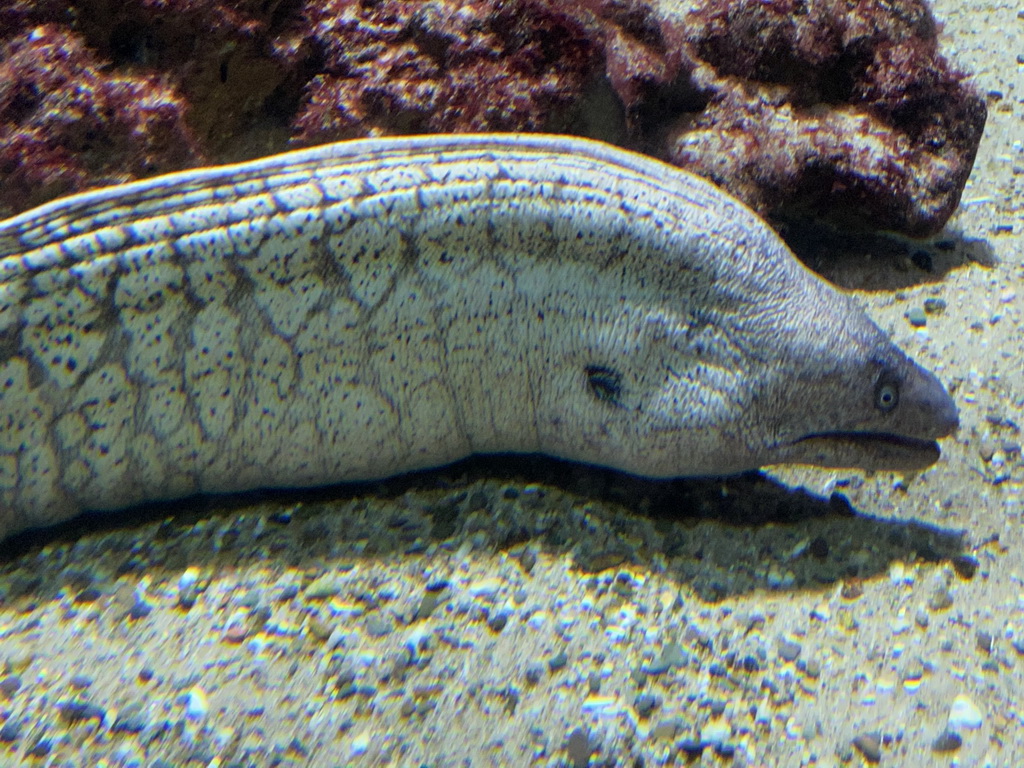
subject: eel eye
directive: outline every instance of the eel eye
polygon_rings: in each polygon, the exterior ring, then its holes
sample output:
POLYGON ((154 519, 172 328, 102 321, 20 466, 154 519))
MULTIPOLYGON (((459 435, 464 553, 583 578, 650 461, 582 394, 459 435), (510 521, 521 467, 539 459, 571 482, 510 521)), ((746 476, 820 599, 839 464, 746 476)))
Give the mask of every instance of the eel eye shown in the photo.
POLYGON ((605 366, 595 365, 589 365, 584 368, 587 378, 587 386, 592 395, 599 400, 614 405, 621 405, 619 398, 621 394, 622 374, 614 369, 605 366))
POLYGON ((876 384, 875 395, 875 406, 882 412, 887 413, 893 410, 897 405, 899 401, 899 388, 897 383, 891 379, 884 377, 876 384))

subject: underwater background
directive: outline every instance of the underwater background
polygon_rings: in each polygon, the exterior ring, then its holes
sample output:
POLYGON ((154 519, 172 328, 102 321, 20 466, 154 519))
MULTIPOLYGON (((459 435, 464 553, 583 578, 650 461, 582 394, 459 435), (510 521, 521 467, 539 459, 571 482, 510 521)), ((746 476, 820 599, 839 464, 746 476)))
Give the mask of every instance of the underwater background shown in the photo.
POLYGON ((640 150, 707 175, 768 217, 810 267, 855 295, 901 347, 946 383, 961 410, 961 426, 937 465, 915 476, 782 467, 729 479, 653 482, 537 457, 478 459, 389 481, 300 493, 259 493, 146 507, 5 543, 0 561, 0 764, 65 766, 611 765, 1020 765, 1024 759, 1024 618, 1021 426, 1024 421, 1024 215, 1024 12, 1011 2, 717 2, 258 2, 139 0, 128 3, 15 1, 0 6, 0 218, 79 189, 362 135, 505 130, 574 132, 640 150))

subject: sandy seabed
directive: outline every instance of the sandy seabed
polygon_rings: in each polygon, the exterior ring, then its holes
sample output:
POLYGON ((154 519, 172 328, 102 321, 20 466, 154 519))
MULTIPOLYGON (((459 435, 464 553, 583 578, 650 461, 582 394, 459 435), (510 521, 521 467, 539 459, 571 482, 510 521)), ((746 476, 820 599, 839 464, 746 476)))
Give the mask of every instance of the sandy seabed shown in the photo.
POLYGON ((858 243, 834 258, 819 253, 811 265, 858 296, 900 345, 950 386, 961 410, 961 427, 936 466, 915 477, 792 469, 721 481, 650 483, 543 459, 478 460, 392 482, 300 496, 253 496, 221 509, 163 507, 28 547, 7 554, 0 571, 0 765, 219 766, 763 765, 1016 766, 1024 764, 1024 475, 1019 428, 1024 422, 1024 16, 1016 3, 943 0, 935 4, 945 52, 970 72, 989 103, 989 124, 959 211, 942 234, 918 246, 933 259, 930 273, 888 249, 858 243), (946 302, 918 329, 905 316, 928 298, 946 302))

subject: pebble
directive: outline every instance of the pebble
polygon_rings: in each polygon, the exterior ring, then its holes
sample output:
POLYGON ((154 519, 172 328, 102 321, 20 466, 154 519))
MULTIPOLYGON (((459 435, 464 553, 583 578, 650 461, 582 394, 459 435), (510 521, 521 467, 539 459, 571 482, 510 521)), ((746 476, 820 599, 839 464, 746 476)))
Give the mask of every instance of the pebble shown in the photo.
POLYGON ((590 695, 583 702, 581 709, 585 715, 604 718, 612 718, 618 715, 621 709, 618 698, 612 696, 590 695))
POLYGON ((972 555, 966 554, 962 554, 953 558, 951 562, 955 571, 960 578, 967 580, 971 580, 975 575, 980 565, 979 560, 972 555))
POLYGON ((76 690, 83 690, 89 688, 93 683, 92 678, 84 675, 74 675, 69 682, 70 687, 76 690))
POLYGON ((679 749, 686 754, 689 760, 695 760, 700 757, 707 745, 703 742, 699 740, 690 739, 686 739, 678 743, 679 749))
POLYGON ((7 720, 0 728, 0 743, 12 743, 18 739, 21 733, 21 723, 12 719, 7 720))
POLYGON ((907 665, 902 672, 901 677, 904 689, 912 692, 917 690, 920 686, 923 680, 924 674, 924 665, 918 660, 912 660, 907 665))
POLYGON ((185 712, 187 717, 194 720, 199 720, 205 718, 209 710, 209 704, 207 696, 204 690, 198 686, 194 686, 187 692, 185 700, 185 712))
POLYGON ((336 573, 328 573, 317 578, 306 587, 304 594, 305 599, 310 600, 323 600, 338 595, 343 590, 343 582, 336 573))
POLYGON ((247 637, 248 629, 246 625, 244 612, 236 612, 228 621, 223 633, 222 637, 224 641, 230 644, 237 644, 242 642, 247 637))
POLYGON ((180 576, 178 582, 178 590, 181 592, 191 589, 197 583, 199 576, 199 569, 195 567, 188 567, 180 576))
POLYGON ((788 589, 794 585, 796 580, 796 574, 789 570, 784 571, 773 563, 769 568, 766 578, 767 585, 772 589, 788 589))
POLYGON ((545 611, 537 611, 530 615, 526 622, 527 626, 534 630, 539 631, 543 629, 546 624, 549 617, 548 613, 545 611))
POLYGON ((26 755, 30 757, 44 757, 48 755, 52 748, 52 743, 51 739, 45 737, 41 737, 26 751, 26 755))
POLYGON ((370 733, 365 732, 356 736, 353 740, 350 749, 350 754, 355 757, 365 754, 369 746, 370 740, 370 733))
POLYGON ((537 555, 536 551, 530 548, 526 548, 523 552, 520 558, 520 565, 525 573, 530 574, 533 570, 537 561, 537 555))
POLYGON ((274 595, 272 599, 277 602, 288 602, 294 599, 300 592, 300 587, 296 584, 288 584, 281 587, 279 592, 274 595))
POLYGON ((88 587, 76 594, 73 600, 74 604, 90 604, 102 597, 102 592, 98 589, 94 587, 88 587))
POLYGON ((991 633, 983 630, 978 630, 976 633, 976 647, 981 651, 987 655, 992 653, 994 646, 994 638, 991 633))
POLYGON ((899 635, 908 631, 911 627, 911 623, 909 619, 902 615, 897 615, 891 619, 889 623, 891 631, 893 635, 899 635))
POLYGON ((685 724, 681 717, 660 720, 652 731, 652 736, 657 739, 668 741, 675 739, 677 735, 685 730, 685 724))
POLYGON ((470 585, 467 591, 473 598, 490 600, 494 599, 498 594, 504 585, 503 579, 495 578, 487 578, 475 582, 470 585))
POLYGON ((938 586, 933 592, 929 598, 927 604, 929 609, 934 612, 949 609, 953 604, 953 598, 952 594, 948 588, 944 586, 938 586))
POLYGON ((413 616, 413 621, 420 621, 429 618, 440 604, 446 601, 448 596, 447 591, 443 590, 429 591, 424 594, 413 616))
POLYGON ((1014 649, 1017 654, 1024 656, 1024 634, 1020 635, 1022 636, 1014 637, 1011 641, 1011 645, 1014 649))
POLYGON ((713 699, 702 702, 702 705, 707 707, 713 717, 720 717, 725 711, 727 704, 726 700, 716 699, 713 699))
POLYGON ((487 619, 487 625, 490 630, 495 633, 499 633, 506 627, 511 612, 507 610, 500 610, 489 615, 487 619))
POLYGON ((568 739, 566 748, 570 763, 575 768, 587 768, 592 750, 590 742, 590 736, 587 730, 582 727, 578 727, 573 730, 568 739))
POLYGON ((142 600, 137 600, 128 611, 127 616, 133 620, 140 620, 147 617, 153 610, 150 604, 142 600))
POLYGON ((177 600, 178 606, 186 610, 190 610, 195 604, 198 598, 199 592, 198 585, 194 584, 180 590, 177 600))
POLYGON ((649 717, 654 710, 660 706, 660 698, 653 694, 647 693, 643 693, 636 696, 634 703, 634 708, 639 716, 643 718, 649 717))
POLYGON ((778 645, 778 654, 784 661, 791 662, 795 660, 800 654, 802 650, 802 646, 798 643, 787 638, 779 638, 778 645))
POLYGON ((904 315, 913 327, 924 327, 927 322, 926 311, 920 307, 913 307, 904 315))
POLYGON ((994 457, 996 450, 996 446, 990 435, 985 434, 978 445, 977 452, 982 461, 986 463, 990 462, 994 457))
POLYGON ((71 700, 57 703, 57 708, 65 722, 70 723, 77 723, 92 720, 96 720, 103 724, 106 718, 106 713, 104 709, 91 703, 77 700, 71 700))
POLYGON ((2 695, 6 698, 11 698, 19 689, 22 685, 22 679, 17 675, 8 675, 0 680, 0 695, 2 695))
POLYGON ((856 736, 852 741, 853 746, 858 750, 869 763, 878 763, 881 759, 882 754, 881 745, 881 735, 877 732, 870 732, 856 736))
POLYGON ((686 666, 687 662, 687 654, 677 642, 669 642, 664 647, 661 653, 657 659, 644 667, 644 670, 647 674, 655 676, 664 674, 673 668, 682 668, 686 666))
POLYGON ((724 759, 729 760, 733 758, 736 752, 736 748, 734 745, 726 743, 720 743, 715 745, 715 751, 716 755, 724 759))
POLYGON ((798 668, 808 677, 816 679, 820 677, 821 671, 821 663, 815 659, 810 659, 798 664, 798 668))
POLYGON ((661 656, 661 661, 673 667, 682 668, 688 664, 688 654, 678 642, 669 642, 664 646, 661 656))
POLYGON ((551 672, 555 672, 560 670, 566 666, 568 659, 567 655, 563 650, 549 659, 547 663, 548 667, 551 672))
POLYGON ((966 695, 959 695, 953 700, 948 718, 948 727, 953 730, 966 729, 973 730, 981 727, 984 721, 982 713, 976 704, 966 695))
POLYGON ((852 601, 860 598, 863 594, 863 584, 858 580, 852 579, 843 582, 841 593, 843 599, 852 601))
POLYGON ((140 733, 147 727, 148 723, 143 711, 143 707, 137 703, 132 703, 125 706, 116 716, 113 724, 111 728, 112 732, 140 733))
POLYGON ((959 749, 962 744, 962 738, 957 732, 950 730, 946 730, 935 739, 932 744, 932 750, 936 752, 951 752, 959 749))
POLYGON ((701 741, 706 744, 713 745, 720 745, 727 741, 732 732, 731 724, 723 718, 715 718, 708 721, 701 730, 700 735, 701 741))
POLYGON ((393 629, 392 623, 378 613, 373 613, 368 616, 365 621, 365 628, 368 635, 377 638, 386 636, 392 633, 393 629))

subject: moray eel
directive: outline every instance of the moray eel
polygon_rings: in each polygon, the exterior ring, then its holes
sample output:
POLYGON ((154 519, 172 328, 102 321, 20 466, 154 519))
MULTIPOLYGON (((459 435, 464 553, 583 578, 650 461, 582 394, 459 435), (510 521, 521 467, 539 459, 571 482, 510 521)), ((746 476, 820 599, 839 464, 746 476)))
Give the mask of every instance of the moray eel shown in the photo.
POLYGON ((651 477, 723 475, 777 463, 898 470, 924 468, 940 456, 936 441, 955 430, 958 410, 940 382, 901 352, 855 303, 805 268, 765 223, 741 203, 698 177, 660 162, 596 142, 560 136, 496 134, 355 140, 223 167, 201 168, 70 196, 0 222, 0 536, 68 519, 84 510, 106 510, 202 492, 229 492, 260 487, 303 487, 372 478, 443 464, 477 452, 538 452, 651 477))

